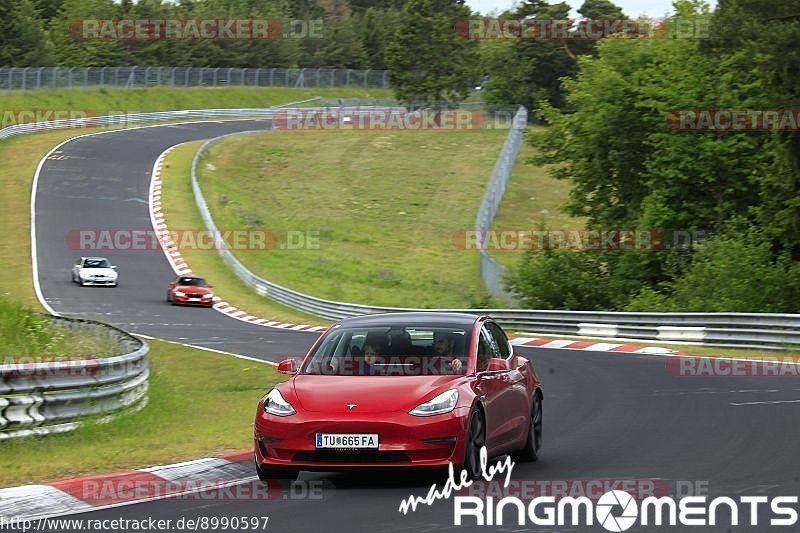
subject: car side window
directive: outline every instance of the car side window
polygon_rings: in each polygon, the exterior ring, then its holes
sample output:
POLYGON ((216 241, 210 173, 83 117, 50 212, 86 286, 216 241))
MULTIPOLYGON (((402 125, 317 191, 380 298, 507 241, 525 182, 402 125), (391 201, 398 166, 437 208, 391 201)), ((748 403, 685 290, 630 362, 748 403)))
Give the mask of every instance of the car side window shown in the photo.
POLYGON ((485 371, 487 367, 489 359, 499 357, 499 349, 484 325, 481 329, 479 338, 477 358, 477 372, 485 371))
POLYGON ((508 340, 505 334, 497 324, 491 322, 487 322, 486 326, 499 350, 500 358, 507 359, 510 357, 511 353, 508 340))

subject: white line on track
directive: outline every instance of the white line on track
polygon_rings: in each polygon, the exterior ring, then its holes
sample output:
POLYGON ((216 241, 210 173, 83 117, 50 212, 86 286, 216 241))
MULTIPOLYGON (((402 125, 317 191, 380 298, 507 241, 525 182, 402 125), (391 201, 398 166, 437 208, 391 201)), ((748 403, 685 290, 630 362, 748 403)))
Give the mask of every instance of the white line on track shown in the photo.
POLYGON ((140 337, 149 340, 157 340, 163 342, 206 351, 224 355, 233 356, 233 357, 250 361, 277 366, 277 363, 235 353, 215 349, 198 345, 168 340, 137 333, 133 333, 134 336, 140 337))
POLYGON ((800 403, 800 399, 795 400, 787 400, 765 401, 742 402, 740 403, 729 403, 730 406, 742 406, 765 405, 790 404, 800 403))

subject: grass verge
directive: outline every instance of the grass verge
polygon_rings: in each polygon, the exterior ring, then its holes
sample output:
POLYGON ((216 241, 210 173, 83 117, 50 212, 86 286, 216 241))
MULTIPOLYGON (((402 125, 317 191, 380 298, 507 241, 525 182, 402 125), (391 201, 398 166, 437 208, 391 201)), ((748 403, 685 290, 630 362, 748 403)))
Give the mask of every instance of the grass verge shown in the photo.
MULTIPOLYGON (((545 228, 559 230, 581 230, 585 224, 584 219, 570 217, 559 208, 567 201, 571 186, 569 182, 558 180, 549 175, 546 167, 537 166, 527 162, 537 150, 525 141, 521 147, 504 196, 491 228, 496 232, 509 231, 533 231, 545 228)), ((508 268, 516 268, 525 251, 517 248, 507 249, 489 249, 490 256, 508 268)))
POLYGON ((108 357, 122 353, 121 347, 110 336, 83 330, 75 331, 55 324, 46 316, 25 307, 18 303, 0 297, 0 364, 9 364, 35 362, 30 358, 35 358, 36 362, 48 362, 83 359, 90 357, 108 357))
POLYGON ((235 250, 237 257, 259 276, 313 295, 329 299, 379 305, 436 308, 485 307, 493 304, 480 280, 477 251, 463 248, 463 232, 474 229, 474 219, 488 178, 508 132, 504 130, 416 131, 384 131, 368 130, 308 131, 281 131, 229 140, 213 147, 200 166, 201 186, 219 229, 261 229, 274 233, 278 243, 271 250, 235 250))
MULTIPOLYGON (((327 321, 303 314, 258 295, 238 278, 215 250, 206 250, 183 248, 181 254, 195 274, 206 277, 215 287, 215 291, 230 304, 262 318, 285 322, 318 325, 328 325, 327 321)), ((195 202, 189 177, 193 157, 204 141, 184 143, 168 154, 165 160, 161 175, 162 183, 162 211, 165 215, 165 221, 169 229, 205 228, 195 202)))
MULTIPOLYGON (((211 88, 179 88, 163 87, 142 89, 108 88, 101 87, 92 89, 73 89, 22 91, 3 91, 3 109, 21 111, 47 111, 74 112, 77 117, 82 111, 87 114, 128 113, 190 109, 264 107, 308 99, 317 96, 336 98, 382 98, 391 96, 391 91, 383 89, 335 88, 265 88, 243 87, 211 88)), ((2 127, 10 125, 11 117, 5 117, 2 127)))
POLYGON ((253 418, 257 402, 261 395, 280 379, 273 366, 149 339, 151 371, 147 406, 138 412, 115 418, 111 422, 86 424, 72 433, 42 437, 15 439, 0 443, 0 487, 50 481, 92 474, 108 473, 183 461, 245 449, 251 446, 253 418))

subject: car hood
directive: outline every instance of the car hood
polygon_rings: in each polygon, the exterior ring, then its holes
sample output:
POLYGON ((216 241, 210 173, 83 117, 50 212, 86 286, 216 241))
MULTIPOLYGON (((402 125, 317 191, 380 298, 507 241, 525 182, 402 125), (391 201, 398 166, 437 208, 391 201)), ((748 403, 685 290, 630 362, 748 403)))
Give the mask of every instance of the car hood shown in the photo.
POLYGON ((207 294, 213 291, 207 287, 194 286, 190 285, 177 285, 174 289, 184 292, 190 292, 196 294, 207 294))
POLYGON ((117 274, 115 270, 108 268, 81 268, 80 273, 85 276, 90 276, 101 275, 109 277, 115 277, 117 274))
POLYGON ((333 413, 350 411, 347 404, 357 404, 357 410, 361 413, 408 411, 444 390, 457 387, 462 378, 457 376, 340 376, 315 375, 298 375, 293 380, 294 392, 303 409, 312 412, 326 412, 333 413))

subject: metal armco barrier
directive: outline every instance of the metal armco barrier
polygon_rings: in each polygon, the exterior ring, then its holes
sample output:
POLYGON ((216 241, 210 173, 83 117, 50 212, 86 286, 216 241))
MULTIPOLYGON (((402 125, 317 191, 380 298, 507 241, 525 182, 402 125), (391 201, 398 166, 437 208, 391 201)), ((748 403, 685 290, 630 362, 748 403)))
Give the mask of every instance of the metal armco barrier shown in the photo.
MULTIPOLYGON (((143 124, 176 121, 187 121, 220 118, 238 118, 267 119, 272 117, 277 109, 284 106, 277 106, 270 108, 218 109, 190 110, 184 110, 87 117, 83 118, 58 120, 19 124, 0 129, 0 140, 24 134, 61 129, 83 129, 97 127, 122 128, 143 124)), ((320 100, 319 96, 311 99, 290 103, 285 106, 298 106, 307 104, 320 100)))
MULTIPOLYGON (((221 242, 217 242, 217 249, 223 259, 243 282, 260 294, 298 311, 329 320, 338 320, 346 317, 387 312, 418 311, 463 312, 489 314, 510 331, 527 332, 539 334, 587 336, 614 339, 634 339, 666 342, 689 342, 726 347, 777 349, 800 349, 800 315, 787 314, 733 313, 637 313, 570 311, 548 311, 517 309, 423 309, 373 306, 327 300, 287 288, 259 277, 242 264, 221 242)), ((477 228, 488 228, 502 198, 511 164, 522 140, 526 110, 521 107, 501 156, 506 162, 497 162, 502 171, 495 170, 476 222, 477 228)), ((211 139, 205 142, 195 155, 191 170, 192 186, 196 202, 206 227, 216 235, 220 235, 212 217, 198 181, 197 170, 203 154, 221 140, 241 135, 249 135, 264 132, 242 132, 211 139)))
POLYGON ((116 342, 123 354, 105 358, 95 358, 73 361, 26 363, 24 358, 20 358, 20 363, 0 365, 0 440, 18 437, 59 433, 75 429, 82 418, 108 414, 124 409, 144 405, 147 399, 149 373, 147 355, 149 349, 146 343, 117 328, 96 322, 53 317, 54 322, 63 327, 86 329, 106 334, 116 342))
POLYGON ((40 89, 85 88, 105 86, 129 88, 168 87, 255 87, 312 88, 333 87, 391 88, 387 70, 365 70, 318 68, 234 68, 212 67, 159 67, 129 66, 125 67, 46 67, 0 68, 0 90, 29 90, 40 89))

